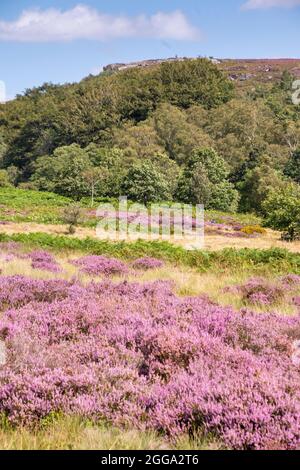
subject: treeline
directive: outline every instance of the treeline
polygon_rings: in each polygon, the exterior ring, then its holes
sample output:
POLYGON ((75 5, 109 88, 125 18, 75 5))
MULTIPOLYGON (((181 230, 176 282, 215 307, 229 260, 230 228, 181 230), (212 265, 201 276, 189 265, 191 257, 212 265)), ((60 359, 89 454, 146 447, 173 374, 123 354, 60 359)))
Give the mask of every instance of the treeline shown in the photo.
POLYGON ((78 199, 84 196, 101 197, 113 197, 124 194, 137 201, 177 200, 185 202, 204 203, 206 207, 224 210, 254 211, 264 214, 267 200, 272 191, 291 187, 297 192, 300 181, 300 107, 291 103, 292 77, 286 72, 279 83, 258 87, 248 92, 237 92, 231 82, 208 60, 201 59, 175 63, 166 63, 150 69, 133 69, 113 74, 103 73, 96 77, 89 77, 78 84, 59 86, 49 84, 30 90, 0 108, 0 162, 1 166, 0 185, 10 184, 51 191, 78 199))

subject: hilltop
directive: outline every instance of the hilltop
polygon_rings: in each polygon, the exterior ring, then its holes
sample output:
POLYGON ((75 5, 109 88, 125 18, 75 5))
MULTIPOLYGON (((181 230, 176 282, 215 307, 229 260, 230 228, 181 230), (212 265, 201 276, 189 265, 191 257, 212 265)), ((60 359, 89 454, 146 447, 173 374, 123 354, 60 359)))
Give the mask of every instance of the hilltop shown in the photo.
MULTIPOLYGON (((279 80, 283 72, 287 71, 296 78, 300 78, 300 59, 293 58, 261 59, 224 59, 209 57, 207 59, 217 66, 229 79, 235 82, 245 82, 249 81, 253 83, 257 82, 262 83, 268 83, 279 80)), ((152 67, 166 63, 182 62, 189 60, 198 60, 193 58, 181 57, 173 57, 162 59, 149 59, 127 63, 115 63, 104 66, 103 72, 116 72, 136 68, 145 68, 152 67)))

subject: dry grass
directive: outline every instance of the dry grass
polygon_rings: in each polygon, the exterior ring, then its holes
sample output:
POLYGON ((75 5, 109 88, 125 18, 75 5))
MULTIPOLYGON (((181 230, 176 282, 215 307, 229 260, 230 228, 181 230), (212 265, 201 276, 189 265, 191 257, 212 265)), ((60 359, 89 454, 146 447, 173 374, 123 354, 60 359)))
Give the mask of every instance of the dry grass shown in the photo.
POLYGON ((280 233, 272 230, 267 230, 266 235, 263 235, 256 238, 230 238, 225 236, 219 235, 214 235, 206 234, 205 239, 204 248, 211 251, 221 250, 225 248, 234 248, 239 249, 244 248, 259 249, 282 248, 288 249, 290 251, 295 253, 300 252, 300 241, 289 243, 280 240, 280 233))
MULTIPOLYGON (((259 313, 273 312, 283 315, 290 315, 298 313, 296 307, 283 298, 277 303, 270 306, 266 305, 255 305, 245 304, 240 294, 236 293, 229 293, 224 291, 225 287, 240 285, 248 281, 250 277, 254 276, 247 271, 236 271, 232 273, 213 273, 215 272, 200 273, 193 269, 181 267, 177 268, 166 265, 165 267, 158 270, 144 272, 139 278, 139 282, 154 281, 158 279, 172 281, 174 284, 176 293, 181 296, 197 296, 202 295, 207 296, 213 301, 221 305, 230 306, 238 310, 246 306, 259 313)), ((275 282, 276 278, 272 277, 266 272, 261 271, 259 274, 271 282, 275 282)), ((300 288, 295 294, 300 294, 300 288)), ((134 276, 130 279, 134 280, 134 276)))
MULTIPOLYGON (((145 282, 161 280, 171 281, 174 285, 174 292, 180 296, 195 296, 204 295, 209 297, 213 301, 221 305, 230 306, 238 310, 246 306, 259 313, 270 312, 274 312, 284 315, 290 315, 298 313, 296 307, 290 302, 283 297, 278 303, 270 306, 264 305, 258 306, 248 305, 244 303, 240 294, 224 292, 224 289, 229 286, 240 285, 246 282, 251 277, 261 276, 273 283, 276 281, 276 276, 269 274, 264 267, 255 272, 240 270, 221 272, 199 272, 195 269, 182 266, 176 266, 167 264, 159 269, 139 272, 138 276, 134 273, 127 275, 126 279, 133 282, 145 282)), ((81 255, 71 254, 73 255, 64 254, 55 256, 63 271, 57 273, 53 273, 32 268, 30 260, 26 259, 15 259, 8 262, 0 257, 0 268, 3 276, 10 276, 19 274, 36 279, 62 279, 69 280, 76 279, 84 284, 94 280, 99 282, 102 278, 99 276, 90 276, 80 272, 77 267, 70 263, 70 261, 81 255)), ((112 278, 116 282, 122 281, 125 278, 116 276, 112 278)), ((300 296, 300 289, 294 294, 300 296)))
POLYGON ((78 417, 62 417, 45 426, 35 430, 24 428, 11 429, 6 426, 0 426, 0 450, 171 450, 175 449, 182 450, 217 450, 222 449, 222 445, 214 439, 204 439, 200 437, 192 440, 187 436, 181 437, 179 441, 173 443, 162 437, 152 432, 143 432, 135 430, 118 429, 114 427, 106 425, 88 422, 78 417))
POLYGON ((143 433, 132 430, 128 431, 104 426, 98 426, 84 422, 79 418, 68 417, 60 419, 56 422, 41 429, 35 430, 30 430, 25 428, 11 429, 0 429, 0 449, 3 450, 120 450, 168 449, 167 442, 160 439, 152 433, 143 433))

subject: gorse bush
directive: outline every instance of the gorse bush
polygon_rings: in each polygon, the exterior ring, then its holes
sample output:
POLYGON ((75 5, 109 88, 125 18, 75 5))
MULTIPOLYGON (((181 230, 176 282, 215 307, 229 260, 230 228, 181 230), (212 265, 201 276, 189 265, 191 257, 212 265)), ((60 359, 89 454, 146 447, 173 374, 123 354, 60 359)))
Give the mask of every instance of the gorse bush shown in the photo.
POLYGON ((266 229, 262 228, 264 227, 256 226, 245 226, 240 229, 241 232, 250 235, 255 234, 259 234, 263 235, 267 233, 266 229))

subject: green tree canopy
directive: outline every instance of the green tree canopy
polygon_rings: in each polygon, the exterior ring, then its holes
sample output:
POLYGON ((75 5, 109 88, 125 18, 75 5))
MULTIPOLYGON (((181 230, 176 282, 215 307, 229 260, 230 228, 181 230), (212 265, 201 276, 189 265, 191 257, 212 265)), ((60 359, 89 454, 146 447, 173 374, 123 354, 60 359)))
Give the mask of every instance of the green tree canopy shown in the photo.
POLYGON ((144 161, 136 164, 130 168, 128 173, 124 179, 122 186, 122 194, 130 199, 130 200, 146 204, 150 202, 158 202, 167 200, 171 197, 169 184, 167 178, 163 176, 155 165, 149 161, 144 161))

